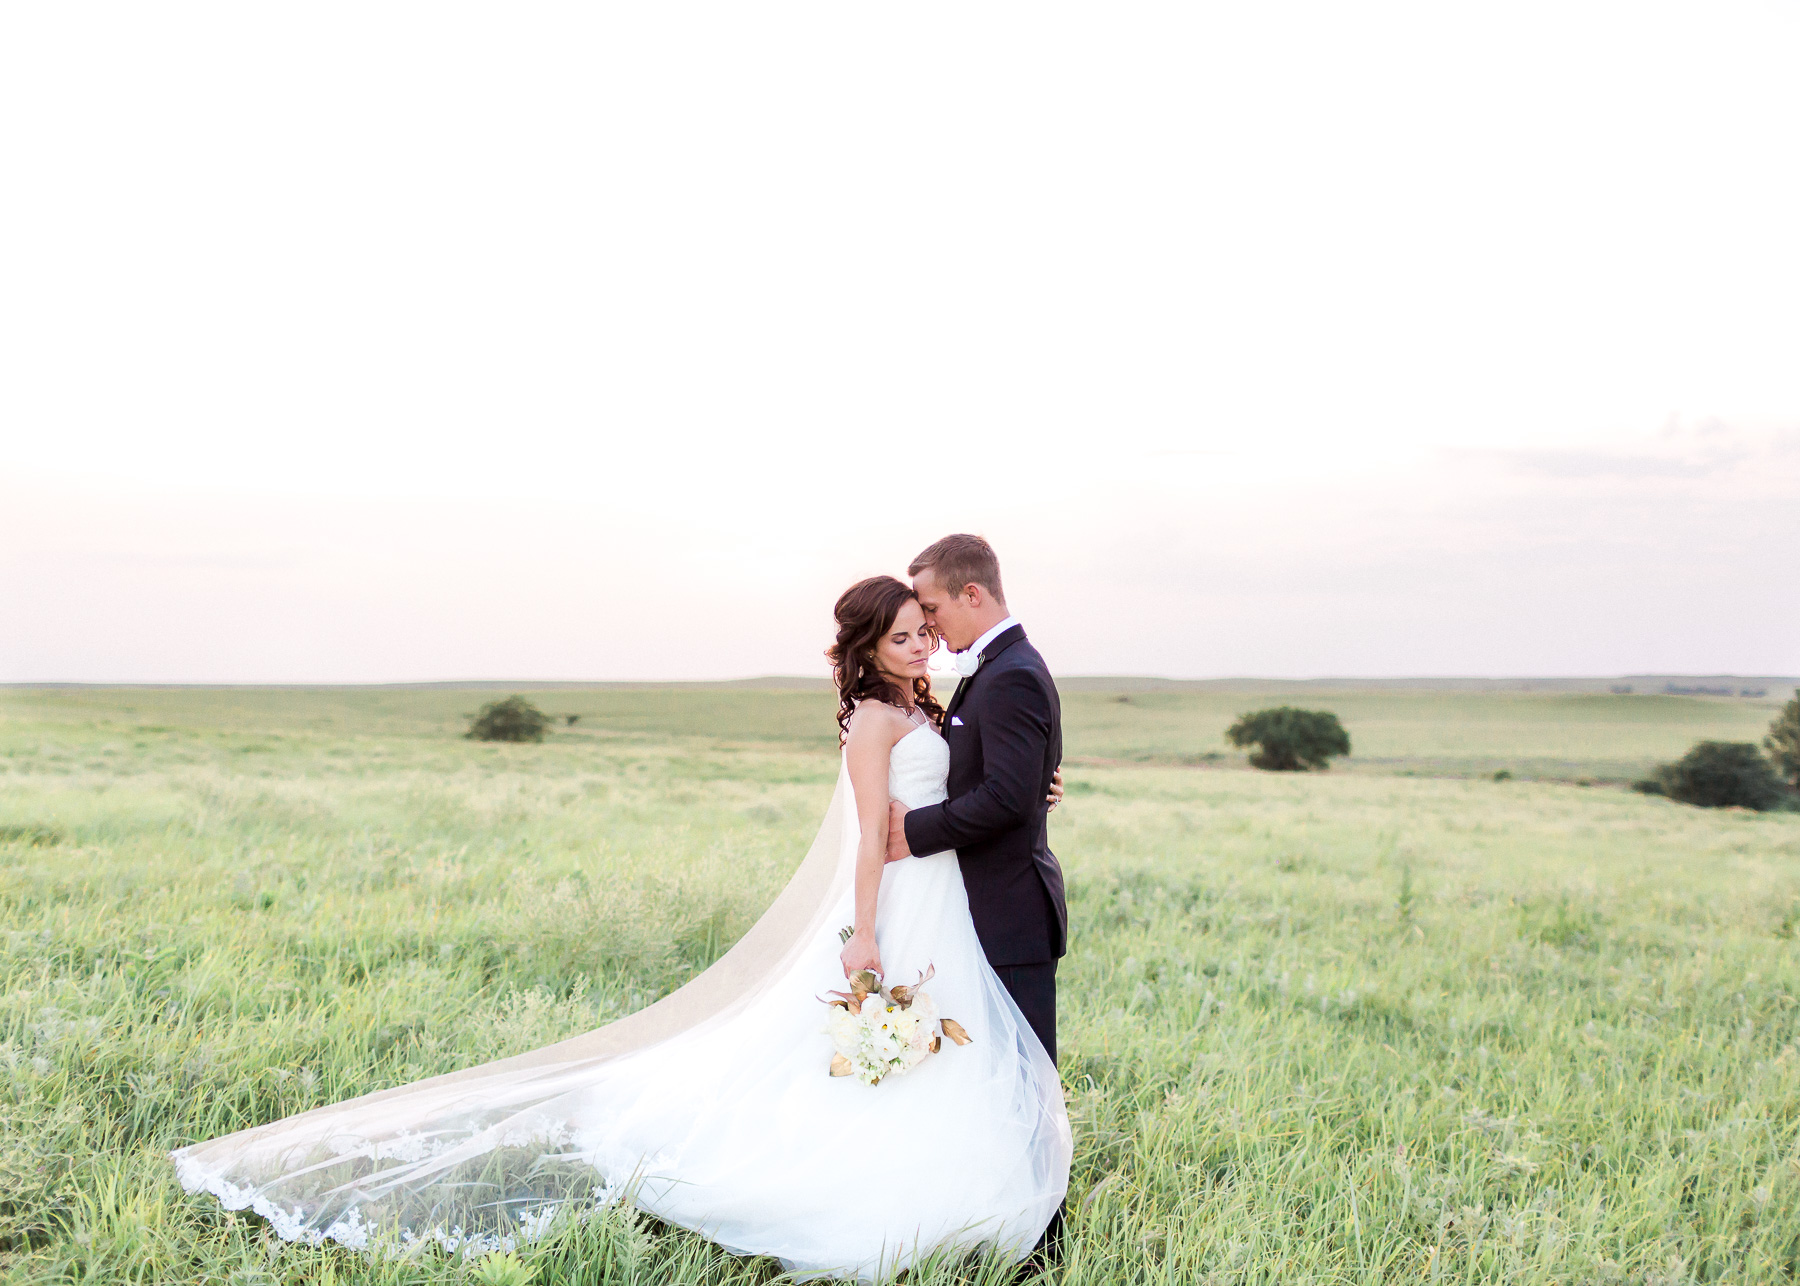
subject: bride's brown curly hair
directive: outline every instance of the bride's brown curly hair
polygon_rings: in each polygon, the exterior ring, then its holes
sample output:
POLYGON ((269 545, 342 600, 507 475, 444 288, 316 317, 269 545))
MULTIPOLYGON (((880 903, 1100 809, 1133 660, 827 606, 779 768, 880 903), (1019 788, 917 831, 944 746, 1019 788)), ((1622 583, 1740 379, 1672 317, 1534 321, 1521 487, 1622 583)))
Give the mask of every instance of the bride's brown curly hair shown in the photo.
MULTIPOLYGON (((833 610, 838 629, 835 642, 824 652, 831 664, 841 699, 837 718, 840 728, 840 743, 848 736, 848 723, 858 701, 871 698, 904 707, 904 696, 898 684, 875 668, 874 650, 893 625, 904 603, 917 597, 909 586, 892 576, 882 575, 860 580, 841 595, 833 610)), ((927 714, 934 727, 942 728, 944 712, 932 693, 928 676, 912 680, 913 702, 927 714)))

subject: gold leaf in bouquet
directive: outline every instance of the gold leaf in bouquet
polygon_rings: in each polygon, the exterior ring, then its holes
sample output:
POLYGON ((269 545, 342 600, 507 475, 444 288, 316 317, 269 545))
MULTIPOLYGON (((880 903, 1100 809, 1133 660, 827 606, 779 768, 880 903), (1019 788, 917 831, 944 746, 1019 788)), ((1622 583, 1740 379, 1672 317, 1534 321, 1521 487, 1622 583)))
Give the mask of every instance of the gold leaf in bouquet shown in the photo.
POLYGON ((884 991, 885 998, 902 1009, 910 1007, 919 990, 935 976, 935 965, 929 964, 914 984, 896 986, 884 991))
POLYGON ((966 1045, 972 1042, 972 1038, 968 1034, 962 1025, 955 1020, 948 1018, 942 1018, 940 1022, 943 1033, 948 1036, 958 1046, 966 1045))
POLYGON ((830 1077, 839 1077, 852 1075, 854 1070, 852 1063, 844 1055, 834 1053, 830 1065, 830 1077))
POLYGON ((929 1043, 927 1047, 930 1053, 935 1054, 940 1051, 942 1040, 941 1036, 935 1036, 929 1043))
POLYGON ((881 989, 879 976, 868 969, 854 971, 850 976, 851 992, 859 998, 864 995, 878 993, 881 989))

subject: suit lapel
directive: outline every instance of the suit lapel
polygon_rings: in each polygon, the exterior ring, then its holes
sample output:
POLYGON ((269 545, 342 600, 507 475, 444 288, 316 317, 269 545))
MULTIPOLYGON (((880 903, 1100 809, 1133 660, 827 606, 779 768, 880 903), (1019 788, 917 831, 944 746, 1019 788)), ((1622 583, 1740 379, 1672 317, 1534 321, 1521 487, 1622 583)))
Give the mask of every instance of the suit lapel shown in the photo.
POLYGON ((981 654, 983 667, 1016 643, 1026 638, 1023 625, 1014 625, 991 641, 981 654))
POLYGON ((991 659, 1025 637, 1023 625, 1015 625, 992 640, 981 654, 981 663, 975 675, 960 679, 945 713, 946 727, 951 717, 957 712, 975 681, 991 659))
POLYGON ((972 682, 972 677, 961 678, 953 693, 945 713, 946 726, 951 716, 956 712, 972 682))

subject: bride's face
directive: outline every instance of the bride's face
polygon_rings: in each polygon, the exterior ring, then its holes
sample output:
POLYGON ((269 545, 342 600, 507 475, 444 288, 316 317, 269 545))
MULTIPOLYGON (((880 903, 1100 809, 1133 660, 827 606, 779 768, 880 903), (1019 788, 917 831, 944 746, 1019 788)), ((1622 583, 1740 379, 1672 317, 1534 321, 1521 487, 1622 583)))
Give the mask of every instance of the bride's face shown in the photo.
POLYGON ((900 608, 894 621, 875 648, 875 665, 880 672, 903 684, 926 675, 930 656, 936 645, 936 640, 917 601, 909 598, 900 608))

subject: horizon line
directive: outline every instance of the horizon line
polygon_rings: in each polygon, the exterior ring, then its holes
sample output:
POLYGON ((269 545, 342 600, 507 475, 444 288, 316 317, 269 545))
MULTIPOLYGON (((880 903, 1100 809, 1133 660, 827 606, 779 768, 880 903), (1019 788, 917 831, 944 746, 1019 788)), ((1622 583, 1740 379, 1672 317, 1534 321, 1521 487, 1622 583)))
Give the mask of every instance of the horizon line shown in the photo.
MULTIPOLYGON (((215 681, 94 680, 0 680, 3 690, 115 688, 148 689, 277 689, 306 690, 383 689, 700 687, 830 687, 831 679, 823 675, 765 674, 735 678, 661 679, 464 678, 421 680, 215 681)), ((1582 674, 1456 674, 1283 676, 1279 675, 1237 675, 1197 677, 1120 673, 1055 675, 1057 682, 1183 685, 1286 684, 1316 686, 1328 684, 1609 683, 1636 681, 1708 680, 1800 684, 1800 675, 1677 672, 1667 671, 1582 674)))

